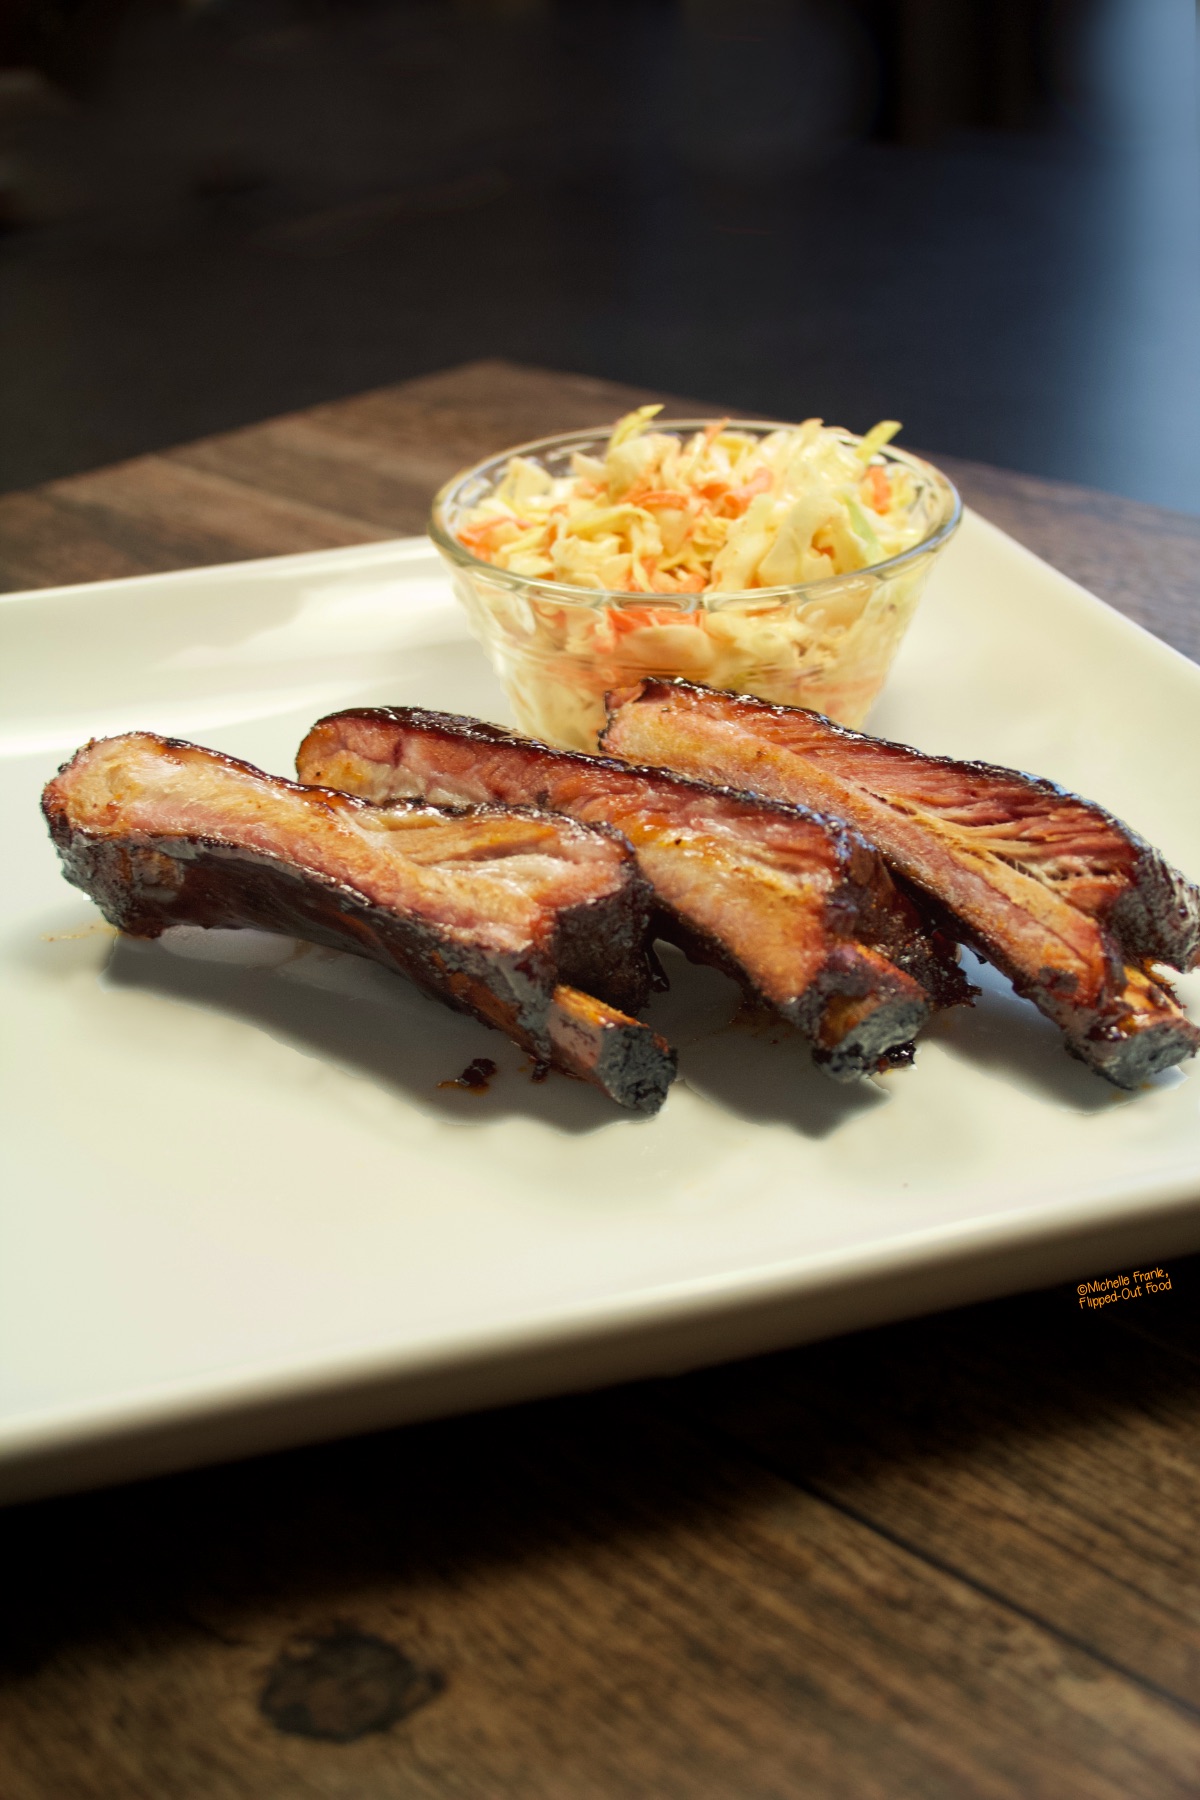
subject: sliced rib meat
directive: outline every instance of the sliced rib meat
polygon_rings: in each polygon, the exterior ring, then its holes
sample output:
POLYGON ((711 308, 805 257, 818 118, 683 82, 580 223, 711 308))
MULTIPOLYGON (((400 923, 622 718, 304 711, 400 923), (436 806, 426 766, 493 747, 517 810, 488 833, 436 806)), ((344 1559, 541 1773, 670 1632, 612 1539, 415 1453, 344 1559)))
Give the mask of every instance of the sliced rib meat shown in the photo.
POLYGON ((914 1035, 935 1004, 952 1004, 969 996, 948 941, 931 941, 912 902, 898 891, 878 854, 854 832, 807 812, 578 752, 559 751, 476 720, 408 707, 341 712, 317 723, 302 745, 296 762, 301 778, 379 801, 410 795, 454 804, 498 801, 544 807, 587 823, 614 825, 632 843, 659 905, 659 930, 695 958, 722 966, 811 1038, 817 1060, 837 1079, 856 1078, 914 1035))
POLYGON ((649 679, 632 692, 612 696, 604 748, 636 762, 654 762, 702 780, 729 782, 781 800, 821 807, 850 821, 881 849, 892 865, 940 906, 951 930, 1008 974, 1015 987, 1063 1028, 1071 1052, 1120 1087, 1131 1087, 1195 1051, 1200 1035, 1145 964, 1156 959, 1182 969, 1193 966, 1200 943, 1200 893, 1152 848, 1104 810, 1041 780, 1007 769, 934 757, 833 724, 821 715, 678 682, 649 679))
POLYGON ((291 934, 372 958, 404 974, 435 996, 503 1030, 538 1059, 586 1076, 624 1104, 650 1111, 660 1104, 673 1073, 673 1055, 659 1038, 616 1007, 641 1004, 647 987, 648 893, 628 847, 614 835, 527 810, 486 806, 457 814, 419 803, 382 807, 272 777, 221 754, 144 732, 86 745, 47 786, 42 803, 68 879, 92 896, 110 921, 134 935, 157 937, 169 925, 250 926, 291 934), (575 990, 596 983, 603 999, 575 990))

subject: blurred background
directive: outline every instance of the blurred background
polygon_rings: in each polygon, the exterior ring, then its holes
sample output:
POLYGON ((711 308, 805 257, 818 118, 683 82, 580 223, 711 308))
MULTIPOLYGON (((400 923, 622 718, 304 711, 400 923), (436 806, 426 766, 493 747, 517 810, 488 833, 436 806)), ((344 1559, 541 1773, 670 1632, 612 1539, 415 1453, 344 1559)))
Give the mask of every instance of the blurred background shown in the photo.
POLYGON ((862 431, 882 414, 903 418, 906 442, 1200 511, 1200 205, 1194 0, 0 0, 0 488, 12 489, 472 358, 497 355, 672 389, 758 416, 820 416, 862 431))

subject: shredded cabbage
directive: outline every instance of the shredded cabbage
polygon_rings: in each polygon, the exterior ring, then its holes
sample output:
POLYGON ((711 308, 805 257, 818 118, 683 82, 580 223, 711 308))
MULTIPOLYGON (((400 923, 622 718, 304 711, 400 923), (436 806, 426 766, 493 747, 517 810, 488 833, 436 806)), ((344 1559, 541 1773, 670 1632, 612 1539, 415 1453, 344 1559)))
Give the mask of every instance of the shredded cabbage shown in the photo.
POLYGON ((456 535, 477 558, 524 576, 609 592, 674 595, 745 592, 768 587, 798 585, 871 566, 913 547, 928 529, 913 501, 912 476, 902 463, 878 459, 878 453, 900 428, 897 421, 882 421, 860 441, 814 420, 755 436, 715 421, 686 439, 650 428, 659 406, 644 406, 624 416, 613 429, 603 459, 576 451, 569 474, 556 477, 529 457, 513 456, 495 489, 461 518, 456 535))
POLYGON ((450 559, 455 585, 498 669, 522 729, 557 744, 594 750, 605 721, 605 693, 651 674, 676 675, 781 703, 813 707, 847 724, 860 725, 882 684, 928 575, 930 555, 909 556, 893 570, 877 566, 920 545, 950 516, 954 492, 932 468, 880 452, 900 427, 886 420, 861 439, 812 419, 795 428, 738 430, 716 421, 687 437, 650 428, 659 408, 647 405, 619 420, 601 453, 572 452, 568 473, 557 474, 530 456, 512 455, 494 488, 456 518, 453 532, 469 556, 450 559))

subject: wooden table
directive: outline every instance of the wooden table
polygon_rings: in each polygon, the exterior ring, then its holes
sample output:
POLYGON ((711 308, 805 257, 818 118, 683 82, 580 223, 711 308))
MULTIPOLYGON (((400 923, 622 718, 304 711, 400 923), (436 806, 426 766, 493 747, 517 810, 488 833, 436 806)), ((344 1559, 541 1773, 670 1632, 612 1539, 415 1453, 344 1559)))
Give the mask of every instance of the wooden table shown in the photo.
MULTIPOLYGON (((1200 1791, 1200 1258, 1171 1264, 1172 1291, 1100 1313, 1081 1311, 1071 1288, 990 1304, 700 1374, 419 1428, 15 1510, 0 1518, 5 1573, 0 1645, 0 1793, 4 1800, 675 1800, 1190 1798, 1200 1791)), ((432 488, 462 463, 523 437, 607 418, 645 393, 496 363, 474 365, 0 500, 0 583, 14 588, 357 541, 421 529, 432 488)), ((1200 657, 1199 520, 944 458, 977 508, 1184 650, 1200 657)))

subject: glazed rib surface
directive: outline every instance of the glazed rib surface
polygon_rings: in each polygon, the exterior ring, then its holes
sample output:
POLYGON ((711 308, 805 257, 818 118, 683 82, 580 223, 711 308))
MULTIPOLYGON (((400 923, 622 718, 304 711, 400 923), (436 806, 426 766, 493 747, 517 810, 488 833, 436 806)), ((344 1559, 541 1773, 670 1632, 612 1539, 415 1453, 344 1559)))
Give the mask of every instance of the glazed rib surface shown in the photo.
POLYGON ((698 960, 717 963, 806 1033, 828 1072, 848 1079, 861 1074, 913 1035, 935 1004, 951 1004, 969 993, 946 945, 932 942, 911 902, 896 889, 881 858, 853 831, 800 810, 582 753, 559 751, 475 720, 408 707, 347 711, 318 722, 302 744, 296 764, 301 778, 381 801, 409 795, 451 804, 497 802, 544 807, 582 821, 615 826, 632 844, 659 905, 658 929, 698 960))
POLYGON ((1064 1030, 1070 1051, 1120 1086, 1131 1087, 1196 1050, 1200 1036, 1146 964, 1160 960, 1182 969, 1193 966, 1200 943, 1200 892, 1139 837, 1102 809, 1041 780, 1007 769, 934 757, 835 725, 821 715, 681 683, 651 679, 613 701, 604 747, 629 760, 657 763, 699 779, 743 785, 777 799, 824 808, 849 820, 883 851, 892 866, 936 902, 954 933, 1000 967, 1018 988, 1064 1030))
POLYGON ((505 1031, 537 1058, 598 1079, 599 1067, 617 1068, 612 1049, 619 1041, 646 1049, 634 1085, 643 1107, 670 1079, 667 1047, 620 1009, 642 1003, 647 987, 648 892, 630 851, 617 837, 551 816, 492 806, 456 814, 417 802, 382 807, 272 777, 224 755, 143 732, 88 744, 47 785, 42 804, 68 879, 93 897, 111 922, 135 935, 156 936, 170 925, 253 926, 295 935, 370 957, 408 976, 435 996, 505 1031), (596 984, 601 998, 575 991, 596 984))

